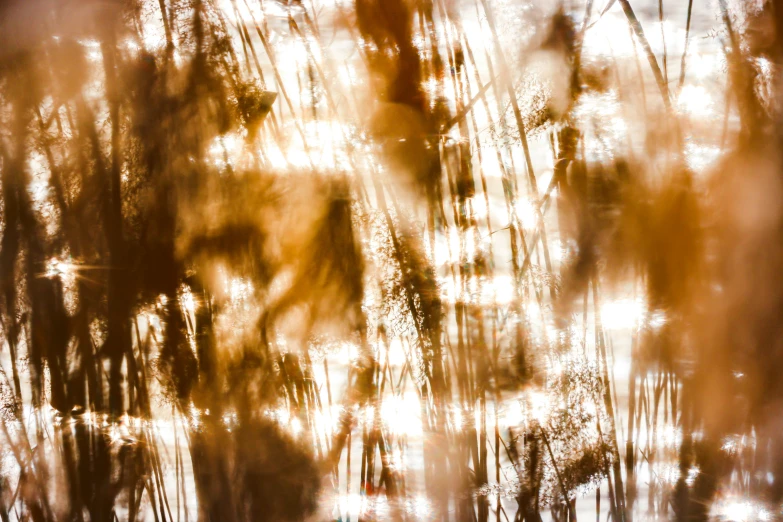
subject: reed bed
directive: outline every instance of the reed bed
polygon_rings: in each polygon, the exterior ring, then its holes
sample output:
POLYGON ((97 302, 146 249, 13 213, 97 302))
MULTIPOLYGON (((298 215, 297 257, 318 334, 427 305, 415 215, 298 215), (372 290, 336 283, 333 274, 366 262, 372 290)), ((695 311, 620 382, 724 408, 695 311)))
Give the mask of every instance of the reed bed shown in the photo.
POLYGON ((751 2, 435 0, 10 0, 0 3, 0 452, 0 521, 21 521, 487 521, 776 520, 783 516, 782 349, 779 316, 783 308, 781 66, 783 3, 777 0, 751 2))

